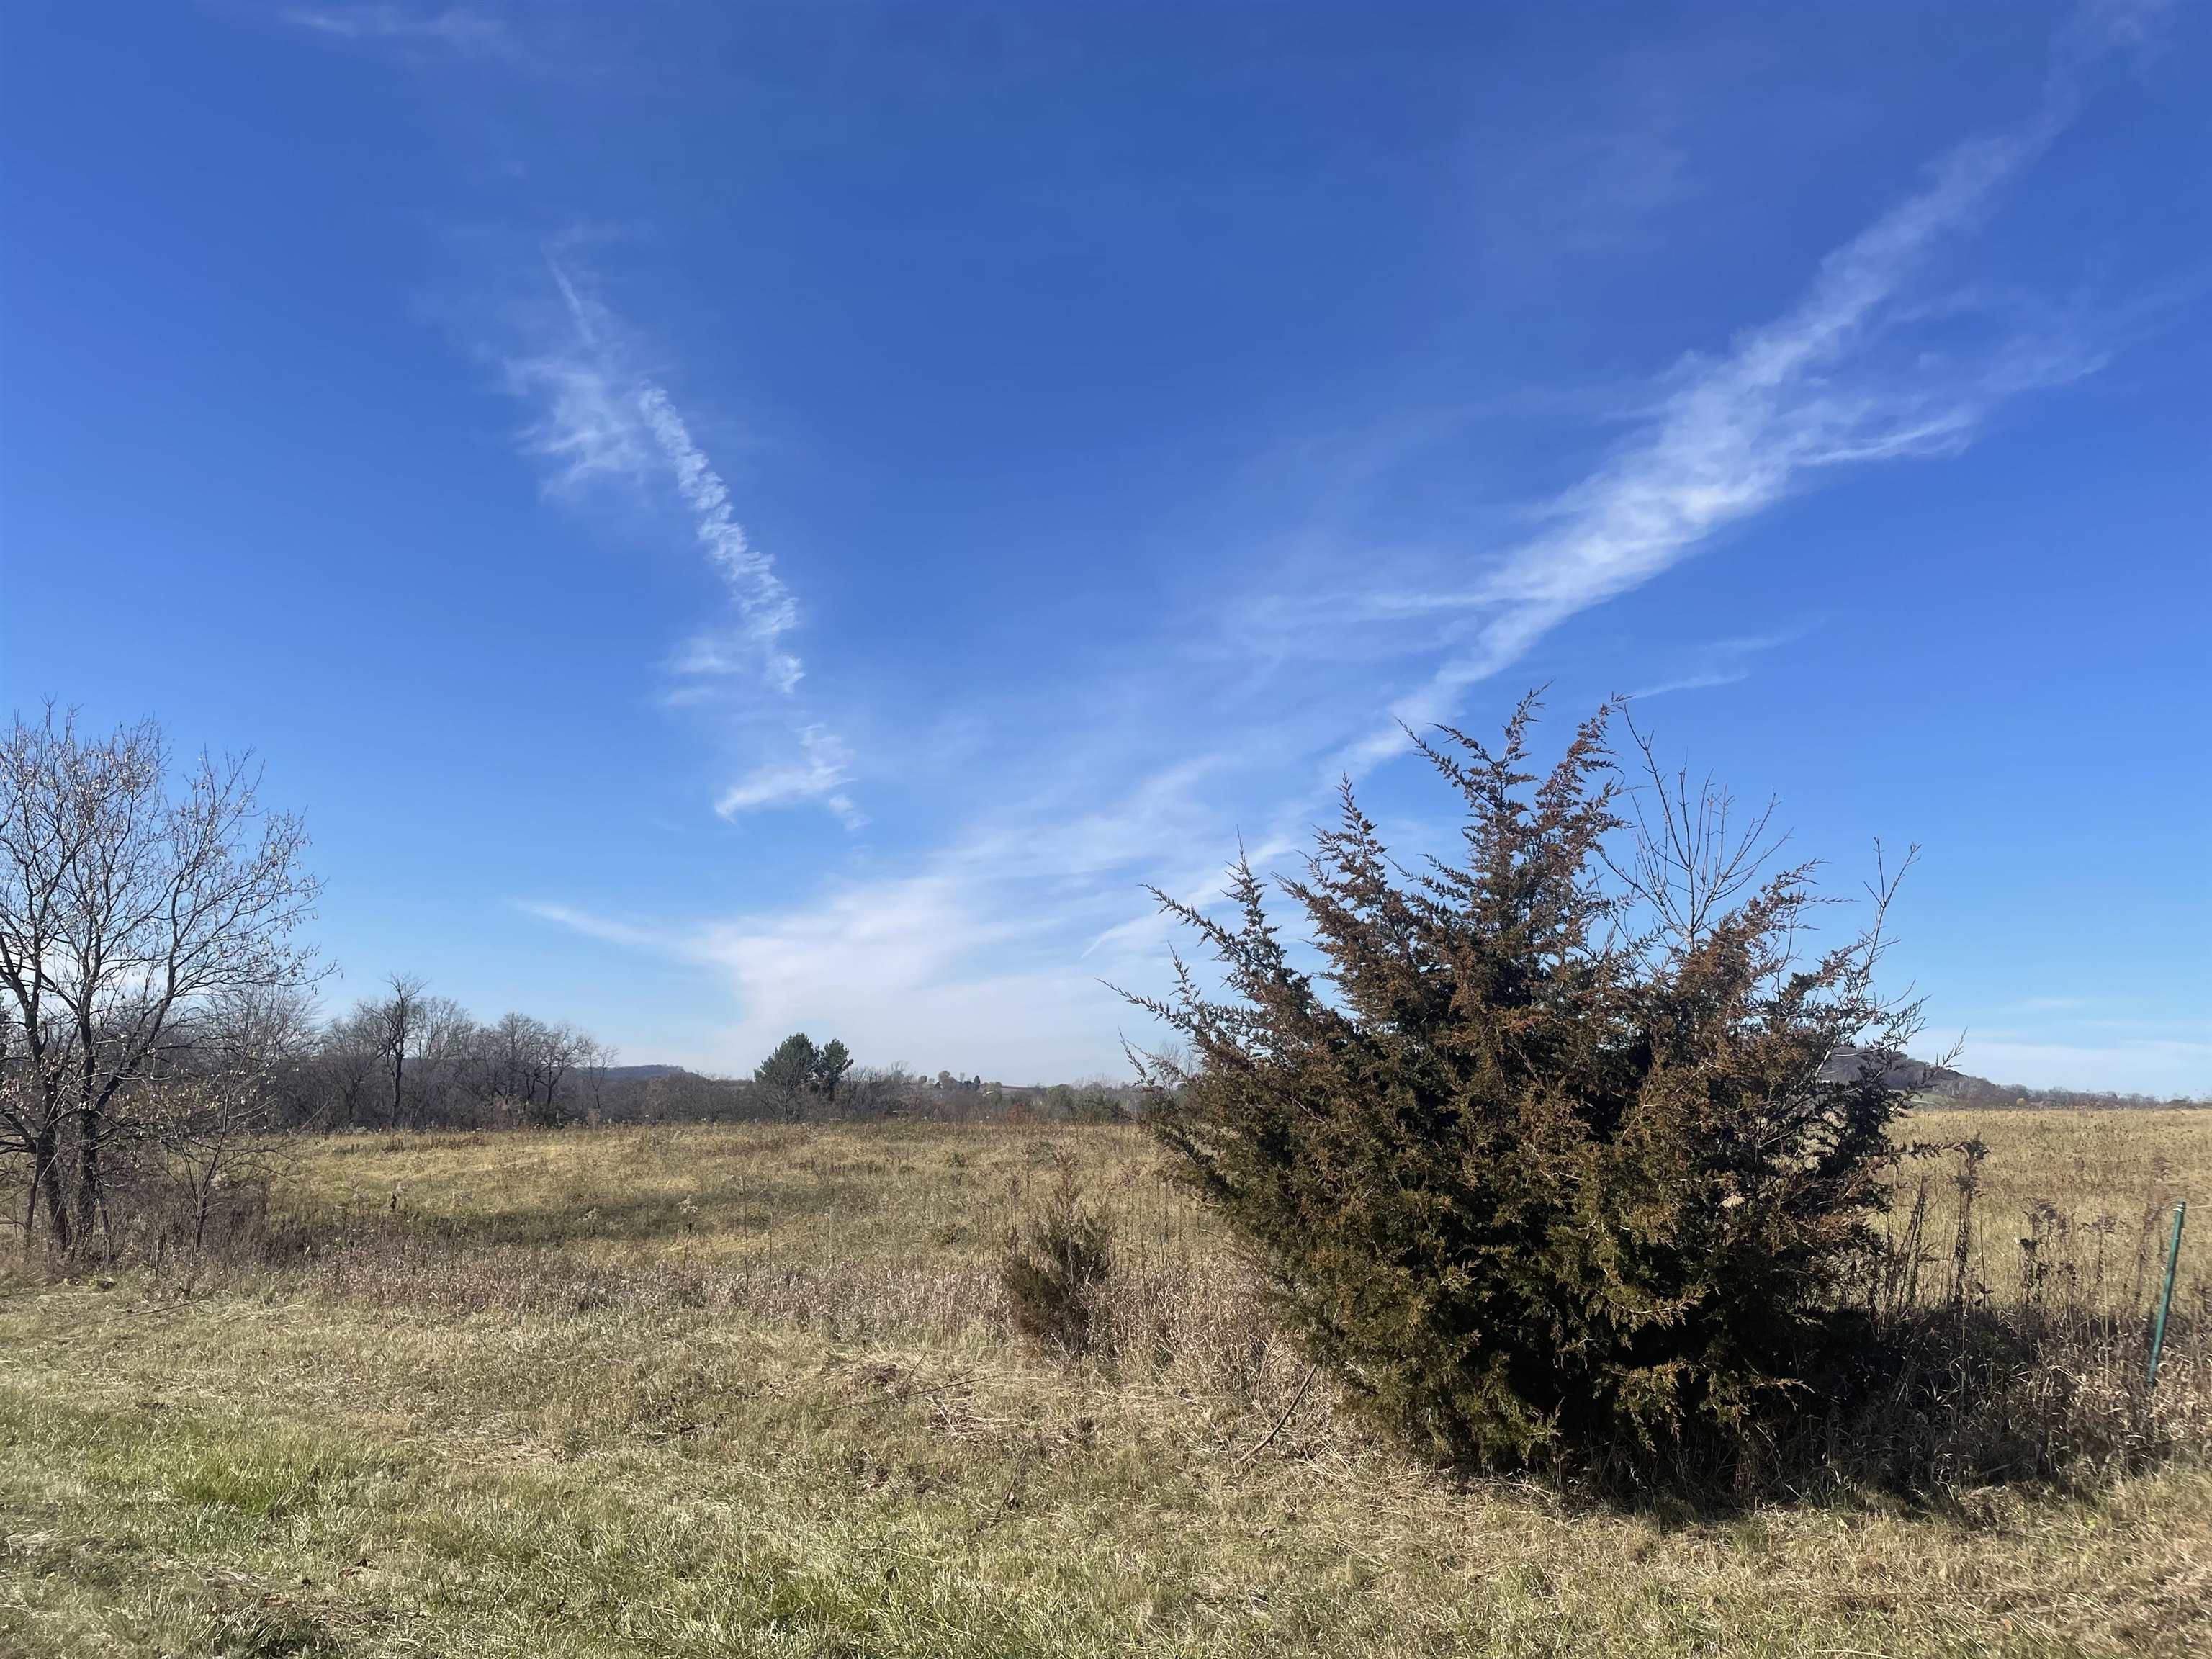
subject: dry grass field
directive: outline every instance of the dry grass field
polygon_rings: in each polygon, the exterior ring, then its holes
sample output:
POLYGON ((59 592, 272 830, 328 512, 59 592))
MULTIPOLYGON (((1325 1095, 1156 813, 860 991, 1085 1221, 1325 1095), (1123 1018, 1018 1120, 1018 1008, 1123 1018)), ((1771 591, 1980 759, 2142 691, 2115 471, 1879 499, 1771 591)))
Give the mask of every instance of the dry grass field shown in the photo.
MULTIPOLYGON (((1975 1294, 2009 1306, 2048 1297, 2118 1309, 2131 1364, 2172 1198, 2203 1201, 2183 1261, 2180 1336, 2150 1415, 2129 1419, 2143 1450, 2067 1485, 1960 1483, 1915 1502, 1850 1489, 1712 1514, 1621 1510, 1532 1483, 1450 1481, 1372 1444, 1267 1329, 1249 1274, 1126 1128, 698 1127, 484 1136, 345 1137, 308 1142, 278 1194, 271 1258, 90 1282, 0 1283, 0 1653, 34 1655, 1759 1655, 2173 1654, 2212 1651, 2212 1113, 1920 1113, 1908 1138, 1988 1142, 1967 1246, 1975 1294), (1003 1240, 1061 1156, 1115 1215, 1121 1259, 1102 1352, 1062 1366, 1014 1342, 995 1269, 1003 1240)), ((1948 1268, 1956 1238, 1955 1160, 1931 1162, 1925 1234, 1948 1268)))

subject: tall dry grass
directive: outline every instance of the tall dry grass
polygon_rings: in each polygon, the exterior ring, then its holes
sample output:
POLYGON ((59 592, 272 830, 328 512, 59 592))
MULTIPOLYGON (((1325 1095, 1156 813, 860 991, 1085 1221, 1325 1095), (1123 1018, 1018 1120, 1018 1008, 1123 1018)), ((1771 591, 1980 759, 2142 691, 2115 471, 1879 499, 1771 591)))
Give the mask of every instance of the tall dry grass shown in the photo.
MULTIPOLYGON (((1113 1268, 1087 1290, 1082 1367, 1122 1392, 1205 1401, 1224 1416, 1290 1414, 1272 1441, 1316 1451, 1358 1438, 1300 1355, 1270 1324, 1261 1275, 1158 1166, 1140 1133, 1126 1127, 883 1125, 833 1128, 747 1125, 498 1134, 349 1136, 311 1142, 276 1194, 265 1262, 215 1272, 264 1273, 356 1302, 480 1313, 708 1309, 732 1321, 812 1332, 829 1340, 965 1350, 1018 1341, 1024 1321, 1007 1297, 1005 1246, 1069 1182, 1109 1238, 1113 1268)), ((2174 1198, 2212 1187, 2212 1115, 1929 1112, 1910 1120, 1881 1253, 1846 1295, 1853 1316, 1792 1429, 1767 1438, 1740 1468, 1683 1471, 1687 1484, 1804 1494, 1869 1485, 1930 1494, 2005 1480, 2087 1483, 2212 1444, 2212 1256, 2201 1228, 2185 1251, 2158 1386, 2147 1386, 2147 1337, 2174 1198)))
POLYGON ((1905 1146, 1878 1249, 1850 1295, 1864 1346, 1839 1368, 1845 1384, 1808 1447, 1826 1468, 1936 1491, 2006 1480, 2095 1480, 2212 1445, 2212 1281, 2201 1236, 2181 1262, 2154 1387, 2147 1361, 2179 1199, 2201 1177, 2209 1120, 2185 1110, 2099 1130, 2072 1114, 2037 1114, 2016 1122, 1972 1113, 1924 1114, 1905 1146))
MULTIPOLYGON (((2212 1177, 2212 1116, 2044 1124, 2007 1114, 1918 1123, 1921 1139, 1990 1142, 1970 1212, 1968 1319, 2013 1318, 2033 1286, 2008 1276, 2038 1201, 2071 1215, 2075 1285, 2109 1309, 2057 1370, 2004 1360, 2012 1429, 1976 1445, 1907 1378, 1853 1397, 1950 1456, 1942 1480, 1900 1499, 1864 1467, 1864 1422, 1836 1413, 1861 1466, 1820 1445, 1777 1447, 1753 1503, 1592 1504, 1573 1484, 1446 1480, 1364 1437, 1267 1320, 1252 1273, 1128 1131, 889 1127, 818 1131, 763 1127, 325 1139, 305 1144, 276 1190, 263 1250, 0 1292, 0 1652, 109 1653, 834 1654, 1341 1655, 1682 1656, 2174 1654, 2212 1637, 2212 1471, 2204 1465, 2203 1239, 2184 1255, 2188 1310, 2151 1416, 2040 1481, 1997 1467, 2027 1425, 2095 1419, 2094 1378, 2141 1357, 2126 1218, 2168 1187, 2198 1194, 2212 1177), (1018 1340, 999 1268, 1006 1234, 1049 1194, 1061 1153, 1115 1239, 1091 1352, 1064 1360, 1018 1340), (2112 1212, 2102 1281, 2094 1239, 2112 1212)), ((1954 1322, 1948 1272, 1960 1196, 1936 1160, 1922 1210, 1922 1275, 1909 1305, 1954 1322)))

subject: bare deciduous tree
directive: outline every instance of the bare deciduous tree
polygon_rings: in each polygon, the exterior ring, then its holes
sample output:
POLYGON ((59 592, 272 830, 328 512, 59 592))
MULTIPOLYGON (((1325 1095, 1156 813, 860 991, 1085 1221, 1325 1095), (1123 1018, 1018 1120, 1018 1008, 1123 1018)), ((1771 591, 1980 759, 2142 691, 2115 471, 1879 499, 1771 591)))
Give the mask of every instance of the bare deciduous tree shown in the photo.
POLYGON ((195 1049, 203 1068, 254 1081, 260 1111, 272 1126, 306 1122, 313 1113, 321 1088, 313 1069, 322 1047, 313 992, 305 986, 250 987, 216 998, 204 1017, 195 1022, 195 1049))
POLYGON ((429 994, 421 975, 394 972, 386 981, 388 994, 359 1002, 348 1024, 349 1041, 373 1048, 389 1081, 390 1121, 422 1129, 438 1115, 434 1097, 440 1084, 454 1080, 461 1072, 474 1028, 466 1011, 449 999, 429 994), (416 1080, 410 1081, 410 1066, 422 1061, 416 1080))
POLYGON ((226 1192, 265 1188, 271 1148, 267 1074, 250 1068, 228 1068, 205 1074, 162 1079, 135 1085, 145 1096, 137 1121, 143 1123, 150 1167, 147 1176, 166 1189, 172 1204, 167 1218, 176 1243, 197 1252, 208 1245, 210 1225, 226 1192))
POLYGON ((16 717, 0 742, 0 989, 6 1004, 3 1059, 9 1076, 0 1120, 0 1146, 27 1161, 26 1231, 44 1222, 64 1255, 87 1251, 105 1217, 107 1150, 134 1133, 135 1088, 191 1044, 192 1026, 225 997, 302 985, 313 978, 312 954, 292 941, 319 888, 301 866, 307 837, 295 816, 264 812, 257 800, 258 770, 247 757, 205 755, 173 780, 170 750, 151 720, 94 739, 80 736, 74 714, 48 709, 36 725, 16 717))
POLYGON ((591 1120, 595 1121, 604 1114, 608 1073, 617 1058, 618 1051, 614 1044, 586 1036, 577 1064, 591 1120))
POLYGON ((482 1105, 495 1102, 513 1103, 534 1123, 549 1126, 562 1121, 562 1089, 572 1073, 592 1065, 600 1048, 590 1036, 566 1023, 551 1024, 518 1012, 510 1012, 492 1024, 471 1028, 464 1040, 465 1052, 457 1067, 464 1087, 482 1105))
POLYGON ((303 1122, 358 1127, 368 1121, 377 1085, 382 1075, 383 1051, 377 1022, 361 1008, 331 1022, 323 1031, 315 1060, 320 1083, 320 1098, 303 1122))

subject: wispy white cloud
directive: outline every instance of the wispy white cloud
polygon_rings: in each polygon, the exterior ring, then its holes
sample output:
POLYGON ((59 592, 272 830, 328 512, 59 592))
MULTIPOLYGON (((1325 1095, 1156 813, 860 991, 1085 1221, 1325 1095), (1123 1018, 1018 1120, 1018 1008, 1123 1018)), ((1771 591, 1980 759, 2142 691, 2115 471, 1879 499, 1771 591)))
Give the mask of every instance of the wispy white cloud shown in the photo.
POLYGON ((605 305, 586 292, 558 257, 548 253, 547 267, 561 300, 567 325, 528 350, 505 356, 509 385, 540 411, 524 433, 525 447, 552 465, 551 487, 571 491, 600 477, 671 488, 692 520, 694 532, 738 613, 736 627, 711 629, 678 654, 672 665, 678 675, 720 675, 757 671, 769 687, 787 695, 795 690, 805 671, 785 640, 799 623, 797 605, 769 556, 753 545, 736 515, 729 489, 663 385, 637 367, 623 330, 605 305))
MULTIPOLYGON (((793 901, 709 919, 646 922, 562 903, 526 902, 525 910, 581 935, 702 969, 728 988, 738 1017, 715 1040, 725 1066, 744 1066, 794 1027, 836 1031, 871 1057, 1024 1080, 1122 1070, 1121 1036, 1148 1042, 1159 1034, 1109 986, 1160 988, 1164 926, 1140 897, 1145 881, 1203 897, 1216 889, 1237 842, 1233 817, 1198 786, 1228 771, 1227 759, 1209 754, 1162 767, 1121 787, 1103 787, 1079 768, 1023 791, 995 789, 988 810, 947 843, 883 874, 840 878, 793 901)), ((1253 856, 1263 865, 1292 850, 1287 831, 1252 843, 1253 856)), ((797 766, 789 778, 756 778, 761 795, 811 784, 797 766)))
POLYGON ((674 956, 683 954, 683 933, 605 916, 565 902, 517 898, 511 902, 520 911, 599 941, 653 954, 674 956))
MULTIPOLYGON (((1474 624, 1425 686, 1391 710, 1408 724, 1447 718, 1464 688, 1507 666, 1565 618, 1655 577, 1719 531, 1771 505, 1822 470, 1858 462, 1947 453, 1966 442, 1998 398, 2089 371, 2097 358, 2069 340, 2021 339, 1959 374, 1912 370, 1879 352, 1886 317, 1936 240, 1968 225, 1997 188, 2049 138, 2039 126, 1954 151, 1915 196, 1828 258, 1804 300, 1779 320, 1747 334, 1721 362, 1691 365, 1652 419, 1589 478, 1553 504, 1547 522, 1470 588, 1376 591, 1354 609, 1364 618, 1405 626, 1474 624)), ((1144 879, 1202 902, 1214 894, 1236 822, 1219 798, 1226 763, 1212 754, 1170 763, 1085 805, 1048 795, 1007 804, 919 876, 842 887, 791 910, 713 923, 662 946, 724 974, 743 1013, 728 1036, 735 1055, 773 1041, 795 1021, 839 1018, 877 1054, 896 1052, 1016 1074, 1030 1054, 1054 1055, 1046 1070, 1111 1064, 1121 1006, 1095 980, 1142 982, 1166 928, 1155 913, 1130 901, 1144 879)), ((549 450, 584 471, 629 464, 623 435, 605 430, 597 398, 574 397, 576 435, 549 450)), ((842 784, 811 762, 764 769, 732 792, 733 808, 827 795, 842 784)), ((1262 815, 1253 854, 1261 866, 1290 853, 1321 797, 1303 793, 1262 815)), ((1747 656, 1778 640, 1723 641, 1713 659, 1645 693, 1735 678, 1747 656)), ((1403 743, 1395 724, 1338 754, 1328 769, 1363 770, 1403 743)), ((706 668, 722 666, 720 641, 694 642, 706 668)))
POLYGON ((711 1064, 741 1070, 794 1028, 845 1037, 877 1061, 899 1060, 1029 1082, 1120 1067, 1115 1025, 1122 1004, 1088 969, 1051 948, 1052 916, 1042 908, 1024 912, 982 902, 968 873, 945 866, 905 876, 842 884, 804 904, 699 925, 648 928, 562 904, 526 904, 530 912, 585 936, 662 958, 688 963, 721 979, 732 994, 738 1018, 714 1035, 711 1064))
POLYGON ((503 47, 509 39, 504 19, 488 12, 467 6, 411 7, 393 3, 335 3, 291 7, 281 13, 283 20, 292 25, 335 40, 429 45, 467 52, 486 52, 503 47))
MULTIPOLYGON (((781 706, 793 704, 805 671, 788 639, 799 625, 799 605, 769 556, 754 544, 736 514, 731 490, 663 383, 641 368, 626 329, 556 253, 548 251, 545 264, 560 301, 556 325, 535 331, 529 349, 501 353, 508 386, 537 411, 520 435, 525 450, 549 465, 548 489, 566 495, 605 480, 642 490, 666 489, 683 510, 735 614, 711 623, 680 644, 665 665, 675 684, 665 700, 672 707, 727 701, 711 688, 752 678, 781 706)), ((853 828, 865 822, 848 790, 855 764, 850 748, 818 720, 788 726, 798 757, 763 763, 721 793, 715 808, 726 818, 761 807, 818 802, 853 828)))
POLYGON ((1971 441, 2001 401, 2094 373, 2106 355, 2078 331, 2043 327, 2009 331, 1994 346, 1967 352, 1907 334, 1928 313, 1919 284, 1944 245, 1977 225, 2008 184, 2045 150, 2074 115, 2077 78, 2098 49, 2134 39, 2143 7, 2114 5, 2109 21, 2061 41, 2041 105, 2021 126, 1960 144, 1929 168, 1920 188, 1825 258, 1805 295, 1784 314, 1746 333, 1717 361, 1689 361, 1655 418, 1553 505, 1549 525, 1509 550, 1474 582, 1445 591, 1391 596, 1390 605, 1403 615, 1458 614, 1463 635, 1425 684, 1395 702, 1390 720, 1339 754, 1330 766, 1358 773, 1404 749, 1401 726, 1448 720, 1466 689, 1506 669, 1564 620, 1652 580, 1720 534, 1841 467, 1955 453, 1971 441))
POLYGON ((1800 628, 1760 635, 1739 637, 1711 641, 1687 653, 1667 677, 1626 693, 1631 699, 1647 700, 1677 691, 1717 688, 1741 683, 1753 673, 1756 657, 1802 638, 1807 629, 1800 628))
POLYGON ((797 758, 768 763, 752 770, 726 791, 716 803, 716 811, 727 819, 757 810, 816 802, 824 805, 850 828, 857 829, 866 822, 844 787, 850 778, 853 757, 845 743, 817 723, 802 727, 796 732, 800 751, 797 758))
POLYGON ((636 406, 651 436, 675 476, 678 490, 695 516, 696 535, 728 587, 744 618, 745 635, 761 649, 771 683, 787 694, 795 688, 803 671, 796 657, 781 647, 782 636, 797 625, 797 607, 768 556, 753 547, 733 514, 726 485, 691 438, 690 431, 661 387, 647 382, 637 392, 636 406))
POLYGON ((693 947, 731 985, 741 1017, 722 1038, 734 1054, 763 1052, 786 1031, 813 1023, 826 1030, 864 1033, 867 1050, 876 1056, 1028 1080, 1064 1075, 1086 1054, 1109 1065, 1115 998, 1096 980, 1038 945, 1046 919, 982 908, 965 884, 940 871, 842 888, 787 913, 750 917, 708 927, 693 947))

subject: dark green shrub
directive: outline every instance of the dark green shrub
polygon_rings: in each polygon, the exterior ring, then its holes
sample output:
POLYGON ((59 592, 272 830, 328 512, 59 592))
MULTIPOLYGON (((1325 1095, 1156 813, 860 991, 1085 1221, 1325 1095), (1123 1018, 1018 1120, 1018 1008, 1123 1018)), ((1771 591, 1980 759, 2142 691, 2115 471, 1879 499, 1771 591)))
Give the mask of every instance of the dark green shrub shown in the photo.
POLYGON ((1911 1009, 1881 1006, 1869 989, 1880 928, 1811 961, 1794 955, 1813 898, 1805 866, 1763 877, 1765 817, 1732 836, 1726 797, 1648 769, 1655 790, 1623 793, 1600 710, 1540 781, 1525 767, 1534 699, 1519 708, 1495 750, 1453 730, 1419 747, 1465 801, 1464 856, 1409 872, 1395 864, 1345 786, 1340 825, 1320 834, 1304 878, 1279 884, 1304 911, 1319 963, 1307 972, 1267 916, 1263 883, 1239 860, 1230 922, 1158 895, 1218 957, 1226 991, 1211 993, 1178 957, 1178 992, 1146 1005, 1184 1039, 1188 1057, 1152 1063, 1153 1134, 1267 1266, 1285 1318, 1360 1407, 1425 1451, 1456 1462, 1643 1471, 1701 1466, 1768 1433, 1794 1403, 1881 1197, 1887 1124, 1904 1097, 1881 1069, 1912 1028, 1911 1009))
POLYGON ((1009 1237, 1000 1271, 1017 1331, 1042 1350, 1071 1358, 1090 1352, 1101 1333, 1103 1294, 1114 1269, 1114 1235, 1110 1218, 1083 1200, 1072 1161, 1063 1157, 1058 1162, 1058 1175, 1040 1206, 1009 1237))
POLYGON ((1068 1114, 1069 1121, 1075 1123, 1094 1125, 1125 1123, 1130 1121, 1130 1114, 1117 1098, 1103 1087, 1091 1085, 1077 1091, 1068 1114))

